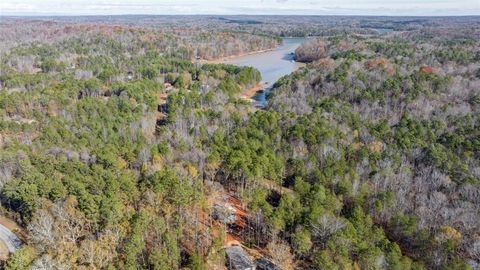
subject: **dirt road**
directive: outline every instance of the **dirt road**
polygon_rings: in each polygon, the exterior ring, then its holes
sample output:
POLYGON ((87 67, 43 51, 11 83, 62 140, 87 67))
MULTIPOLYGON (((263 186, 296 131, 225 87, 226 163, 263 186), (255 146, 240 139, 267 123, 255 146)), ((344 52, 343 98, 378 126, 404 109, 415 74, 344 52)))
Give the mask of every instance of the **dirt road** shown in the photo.
POLYGON ((0 241, 2 241, 5 245, 10 253, 14 252, 20 247, 22 243, 21 241, 14 233, 4 226, 0 224, 0 241))
POLYGON ((20 233, 21 229, 14 221, 0 215, 0 260, 5 260, 9 254, 14 252, 22 246, 22 242, 18 236, 13 232, 20 233))

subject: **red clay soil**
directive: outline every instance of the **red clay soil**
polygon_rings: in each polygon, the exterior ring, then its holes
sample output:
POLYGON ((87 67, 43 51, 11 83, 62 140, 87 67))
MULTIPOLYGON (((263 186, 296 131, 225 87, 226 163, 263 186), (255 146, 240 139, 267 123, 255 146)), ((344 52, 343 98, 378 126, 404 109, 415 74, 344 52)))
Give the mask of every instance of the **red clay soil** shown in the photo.
POLYGON ((195 209, 199 222, 198 226, 211 228, 213 236, 217 237, 223 227, 225 231, 224 247, 235 245, 241 245, 243 241, 240 236, 240 232, 247 227, 247 213, 243 204, 240 199, 235 196, 233 192, 229 192, 223 189, 215 191, 208 195, 207 202, 208 208, 211 208, 215 205, 224 205, 228 203, 234 208, 236 216, 235 229, 230 228, 221 222, 217 220, 212 219, 210 215, 200 208, 195 209))
MULTIPOLYGON (((244 246, 242 236, 248 228, 247 222, 249 218, 249 215, 245 205, 237 195, 235 190, 225 190, 223 187, 219 189, 210 190, 206 200, 206 206, 210 209, 216 205, 224 205, 229 204, 235 211, 236 219, 235 223, 227 226, 223 222, 213 219, 208 212, 199 207, 193 210, 198 212, 197 217, 199 221, 197 225, 199 231, 208 231, 203 228, 207 227, 210 228, 213 237, 218 237, 222 231, 226 234, 225 235, 223 246, 226 247, 237 245, 242 246, 249 254, 255 258, 265 257, 267 251, 258 247, 248 248, 244 246)), ((191 243, 189 245, 193 247, 191 243)))
POLYGON ((241 238, 237 236, 232 234, 233 233, 227 233, 225 239, 224 246, 226 247, 238 245, 241 245, 242 242, 241 238))
POLYGON ((246 221, 247 217, 247 213, 241 201, 236 197, 230 194, 229 193, 228 201, 234 208, 236 212, 236 220, 235 224, 238 228, 243 229, 247 227, 246 221))
MULTIPOLYGON (((193 225, 190 229, 198 232, 207 231, 210 227, 212 230, 212 237, 218 237, 220 232, 220 227, 224 226, 217 221, 212 219, 208 213, 201 207, 196 206, 188 210, 190 214, 193 214, 198 221, 189 225, 193 225)), ((193 239, 188 239, 182 243, 183 245, 188 251, 192 252, 195 250, 194 243, 193 239)))
POLYGON ((248 89, 243 92, 242 91, 241 97, 247 99, 251 99, 259 90, 263 89, 263 85, 259 83, 260 84, 255 85, 255 86, 248 89))
POLYGON ((4 226, 10 230, 14 233, 23 241, 25 241, 27 237, 25 230, 21 227, 13 220, 4 216, 0 216, 0 224, 4 226))

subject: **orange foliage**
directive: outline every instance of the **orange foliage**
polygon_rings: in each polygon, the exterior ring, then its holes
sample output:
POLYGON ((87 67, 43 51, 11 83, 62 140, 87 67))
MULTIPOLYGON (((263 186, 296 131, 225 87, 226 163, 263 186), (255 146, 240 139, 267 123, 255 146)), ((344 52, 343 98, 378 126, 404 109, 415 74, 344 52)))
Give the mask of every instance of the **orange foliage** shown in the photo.
POLYGON ((329 68, 331 68, 335 66, 335 61, 333 59, 329 58, 323 58, 314 62, 314 66, 329 68))
POLYGON ((420 67, 419 71, 422 73, 429 74, 431 74, 435 72, 435 69, 433 67, 427 66, 424 66, 420 67))
POLYGON ((393 75, 395 72, 395 70, 393 66, 388 59, 384 58, 381 58, 373 60, 367 62, 366 65, 367 69, 370 70, 377 68, 380 68, 386 71, 389 75, 393 75))

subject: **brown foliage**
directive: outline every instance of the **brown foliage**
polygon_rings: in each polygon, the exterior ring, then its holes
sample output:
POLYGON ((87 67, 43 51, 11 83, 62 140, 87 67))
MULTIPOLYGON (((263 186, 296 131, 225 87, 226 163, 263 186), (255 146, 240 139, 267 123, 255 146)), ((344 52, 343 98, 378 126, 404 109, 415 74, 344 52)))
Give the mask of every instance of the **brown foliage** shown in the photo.
POLYGON ((300 47, 295 50, 295 56, 297 61, 304 62, 310 62, 324 58, 327 56, 327 51, 325 42, 321 40, 316 39, 314 40, 310 40, 301 45, 300 47))

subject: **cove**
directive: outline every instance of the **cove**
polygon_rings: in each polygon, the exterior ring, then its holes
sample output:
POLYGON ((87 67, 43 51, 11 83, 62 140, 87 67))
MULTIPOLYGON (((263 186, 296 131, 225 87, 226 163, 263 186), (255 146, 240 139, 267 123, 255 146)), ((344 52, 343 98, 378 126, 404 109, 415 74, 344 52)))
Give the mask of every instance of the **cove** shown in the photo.
POLYGON ((252 97, 255 102, 255 106, 261 107, 265 107, 266 103, 266 95, 271 88, 278 79, 295 71, 303 65, 303 64, 294 61, 294 50, 306 40, 306 38, 284 38, 282 44, 277 48, 273 50, 249 55, 237 57, 223 61, 226 64, 231 64, 239 66, 250 66, 259 70, 262 76, 262 80, 261 82, 263 89, 259 91, 252 97))

